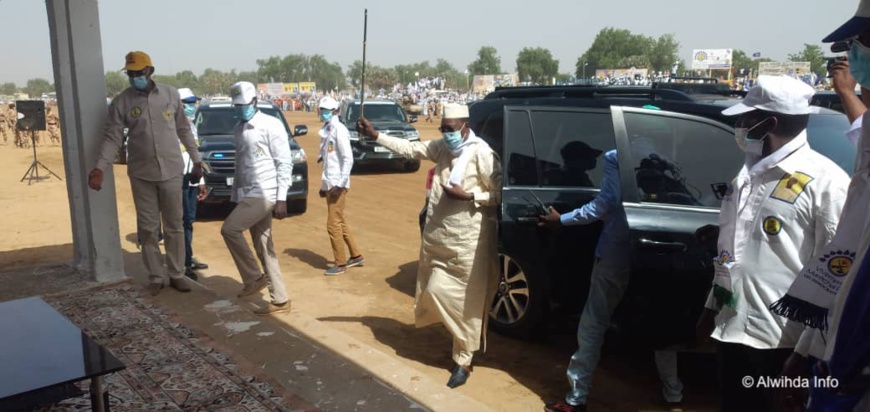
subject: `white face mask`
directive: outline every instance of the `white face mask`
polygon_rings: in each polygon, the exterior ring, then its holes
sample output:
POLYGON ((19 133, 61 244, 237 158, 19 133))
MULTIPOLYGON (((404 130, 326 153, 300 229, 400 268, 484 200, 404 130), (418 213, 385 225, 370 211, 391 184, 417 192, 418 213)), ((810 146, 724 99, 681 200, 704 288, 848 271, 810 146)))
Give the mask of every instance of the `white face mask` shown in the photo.
POLYGON ((754 139, 748 138, 749 132, 767 121, 769 119, 766 119, 749 128, 735 128, 735 137, 736 143, 741 150, 748 154, 760 157, 763 155, 764 143, 768 135, 766 134, 760 139, 754 139))

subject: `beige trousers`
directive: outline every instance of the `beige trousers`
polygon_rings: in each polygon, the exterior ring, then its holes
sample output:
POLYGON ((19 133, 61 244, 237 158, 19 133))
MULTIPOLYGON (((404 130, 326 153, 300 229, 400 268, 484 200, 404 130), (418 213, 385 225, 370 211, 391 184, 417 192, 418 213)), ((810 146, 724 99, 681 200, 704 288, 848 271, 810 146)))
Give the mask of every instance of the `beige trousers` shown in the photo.
POLYGON ((341 189, 338 195, 334 196, 327 195, 327 205, 328 209, 327 224, 327 230, 334 256, 336 265, 346 265, 348 258, 344 248, 346 243, 351 257, 356 257, 360 256, 359 250, 347 224, 344 214, 345 202, 348 189, 341 189))
POLYGON ((288 301, 286 287, 281 272, 277 256, 274 250, 271 233, 272 221, 272 214, 275 204, 268 199, 255 197, 245 197, 225 220, 221 230, 224 239, 245 285, 253 283, 263 275, 257 262, 244 237, 244 232, 249 230, 257 256, 265 272, 272 303, 281 304, 288 301))
POLYGON ((178 279, 183 278, 185 272, 184 265, 184 236, 182 222, 183 213, 182 198, 182 175, 169 180, 156 182, 148 181, 131 177, 131 185, 138 223, 138 231, 144 263, 149 273, 150 283, 162 283, 167 273, 171 279, 178 279), (159 246, 158 235, 161 225, 161 215, 165 242, 166 258, 165 256, 166 269, 164 269, 164 263, 159 246))

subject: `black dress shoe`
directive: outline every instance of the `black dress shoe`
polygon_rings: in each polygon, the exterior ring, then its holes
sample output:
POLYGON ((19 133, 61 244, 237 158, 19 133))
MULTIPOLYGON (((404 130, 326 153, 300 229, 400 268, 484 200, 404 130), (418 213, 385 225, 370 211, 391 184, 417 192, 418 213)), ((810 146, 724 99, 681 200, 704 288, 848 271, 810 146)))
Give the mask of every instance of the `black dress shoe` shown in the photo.
POLYGON ((202 270, 207 269, 210 267, 206 264, 201 262, 194 258, 192 258, 191 261, 191 269, 198 270, 202 270))
POLYGON ((198 280, 198 276, 196 272, 192 269, 189 268, 185 270, 185 276, 190 279, 194 281, 196 281, 198 280))
POLYGON ((461 366, 457 365, 452 372, 449 380, 448 381, 447 386, 451 388, 455 388, 465 384, 467 380, 471 373, 461 366))

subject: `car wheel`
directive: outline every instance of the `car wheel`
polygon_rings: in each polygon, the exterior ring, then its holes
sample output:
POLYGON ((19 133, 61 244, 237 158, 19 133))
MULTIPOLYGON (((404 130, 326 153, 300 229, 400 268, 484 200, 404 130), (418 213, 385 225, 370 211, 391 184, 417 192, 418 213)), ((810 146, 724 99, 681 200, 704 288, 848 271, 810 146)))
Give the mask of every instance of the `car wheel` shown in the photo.
POLYGON ((546 310, 546 303, 544 297, 543 285, 532 276, 528 270, 528 266, 507 255, 500 254, 499 258, 501 271, 496 292, 489 311, 490 323, 494 330, 504 335, 524 339, 530 338, 540 327, 546 310))
POLYGON ((307 210, 307 199, 298 199, 290 202, 288 206, 288 212, 295 214, 304 214, 307 210))
POLYGON ((414 160, 416 161, 410 161, 405 163, 403 167, 404 172, 409 172, 409 173, 418 171, 420 168, 421 164, 419 160, 414 160))

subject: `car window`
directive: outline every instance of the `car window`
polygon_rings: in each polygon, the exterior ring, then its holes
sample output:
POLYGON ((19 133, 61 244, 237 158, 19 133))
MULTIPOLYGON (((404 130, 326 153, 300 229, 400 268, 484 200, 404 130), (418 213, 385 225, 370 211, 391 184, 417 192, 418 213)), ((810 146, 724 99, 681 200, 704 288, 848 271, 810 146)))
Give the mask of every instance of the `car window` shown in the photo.
MULTIPOLYGON (((222 107, 220 108, 203 108, 198 111, 195 118, 195 122, 199 136, 220 135, 234 135, 234 126, 238 123, 239 118, 234 108, 230 107, 222 107)), ((286 121, 280 111, 275 108, 269 107, 259 109, 264 113, 279 119, 282 123, 289 136, 293 136, 286 121)))
MULTIPOLYGON (((400 106, 391 104, 365 104, 365 118, 371 121, 393 121, 406 123, 406 119, 403 111, 400 106)), ((352 104, 347 106, 347 117, 344 122, 347 124, 355 123, 360 117, 360 104, 352 104)))
POLYGON ((733 132, 700 121, 655 114, 625 113, 625 120, 630 146, 633 168, 632 172, 636 179, 641 202, 663 203, 718 208, 730 184, 743 162, 743 155, 736 147, 733 132))
POLYGON ((810 116, 807 133, 810 147, 835 162, 845 171, 851 176, 854 172, 856 156, 856 150, 854 145, 846 138, 846 134, 851 126, 846 115, 820 114, 810 116))
POLYGON ((507 115, 508 129, 505 138, 505 151, 507 159, 507 181, 507 185, 514 186, 538 186, 538 180, 534 146, 532 139, 531 128, 528 113, 524 111, 510 111, 507 115))
POLYGON ((595 188, 599 187, 604 173, 603 153, 615 149, 615 139, 611 114, 607 112, 591 113, 587 112, 555 111, 532 111, 531 116, 532 131, 540 174, 539 186, 550 187, 578 187, 595 188))

